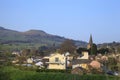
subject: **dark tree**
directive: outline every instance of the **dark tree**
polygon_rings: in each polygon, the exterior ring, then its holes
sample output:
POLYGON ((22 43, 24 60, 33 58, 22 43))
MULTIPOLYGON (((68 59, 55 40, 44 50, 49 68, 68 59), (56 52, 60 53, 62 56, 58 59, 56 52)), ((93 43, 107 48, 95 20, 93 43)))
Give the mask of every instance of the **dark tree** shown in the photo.
POLYGON ((49 53, 48 50, 49 52, 49 47, 47 46, 42 46, 38 48, 39 55, 41 56, 45 56, 47 54, 45 53, 49 53))
POLYGON ((48 47, 46 46, 42 46, 38 48, 39 51, 43 51, 48 50, 48 47))
POLYGON ((78 54, 81 54, 83 50, 84 51, 88 51, 87 48, 79 48, 76 50, 78 54))
POLYGON ((96 44, 92 44, 91 48, 90 49, 90 54, 93 55, 97 55, 97 45, 96 44))
POLYGON ((109 49, 107 48, 102 48, 100 49, 96 52, 103 54, 109 53, 109 49))
POLYGON ((72 40, 66 39, 68 40, 66 40, 61 44, 60 48, 60 52, 63 53, 67 52, 74 53, 76 49, 76 47, 72 40))

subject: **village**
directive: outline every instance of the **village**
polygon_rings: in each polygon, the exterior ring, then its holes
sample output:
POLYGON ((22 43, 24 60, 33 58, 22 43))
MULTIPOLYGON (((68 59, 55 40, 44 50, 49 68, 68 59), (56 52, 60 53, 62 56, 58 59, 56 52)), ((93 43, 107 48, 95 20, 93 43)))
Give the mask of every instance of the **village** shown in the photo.
POLYGON ((40 57, 42 56, 30 56, 26 58, 24 58, 20 57, 24 55, 20 54, 23 52, 14 51, 13 50, 12 55, 16 56, 15 57, 12 61, 12 63, 14 66, 33 67, 31 68, 37 67, 39 69, 57 70, 71 70, 71 72, 69 73, 74 74, 82 75, 85 74, 101 74, 106 73, 104 74, 119 76, 120 74, 120 54, 118 53, 108 53, 106 50, 105 54, 103 54, 99 52, 99 53, 93 50, 94 51, 89 51, 89 49, 91 49, 94 44, 92 40, 92 36, 90 36, 90 39, 86 49, 84 48, 77 47, 74 52, 76 54, 72 54, 68 49, 68 51, 60 52, 58 49, 51 53, 51 54, 44 56, 40 57), (95 53, 96 54, 91 54, 91 53, 95 53))

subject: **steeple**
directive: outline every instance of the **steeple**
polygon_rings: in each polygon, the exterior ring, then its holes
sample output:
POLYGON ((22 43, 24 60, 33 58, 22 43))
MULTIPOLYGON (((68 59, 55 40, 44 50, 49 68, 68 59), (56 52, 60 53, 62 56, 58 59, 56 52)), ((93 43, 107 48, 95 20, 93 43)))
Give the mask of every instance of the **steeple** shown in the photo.
POLYGON ((92 35, 90 35, 89 44, 92 45, 93 44, 92 35))
POLYGON ((90 49, 93 44, 92 35, 90 35, 89 44, 88 42, 87 49, 90 49))

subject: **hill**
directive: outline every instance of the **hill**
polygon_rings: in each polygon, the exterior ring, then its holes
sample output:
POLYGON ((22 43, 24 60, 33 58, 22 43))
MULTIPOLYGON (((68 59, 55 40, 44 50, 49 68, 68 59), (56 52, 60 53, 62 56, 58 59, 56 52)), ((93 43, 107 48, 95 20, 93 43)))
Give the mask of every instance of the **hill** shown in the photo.
POLYGON ((104 43, 96 45, 99 47, 97 48, 107 48, 114 47, 112 48, 119 47, 120 47, 120 42, 116 42, 114 41, 110 43, 104 43))
MULTIPOLYGON (((56 44, 56 46, 60 46, 58 45, 60 44, 68 38, 61 37, 56 35, 49 34, 41 30, 30 30, 25 32, 21 32, 8 29, 6 29, 2 27, 0 27, 0 43, 3 44, 15 44, 15 43, 19 44, 17 43, 22 44, 26 44, 24 43, 29 44, 38 44, 50 46, 54 44, 56 44)), ((81 46, 84 47, 88 44, 86 42, 82 41, 73 40, 73 41, 77 46, 81 46)))

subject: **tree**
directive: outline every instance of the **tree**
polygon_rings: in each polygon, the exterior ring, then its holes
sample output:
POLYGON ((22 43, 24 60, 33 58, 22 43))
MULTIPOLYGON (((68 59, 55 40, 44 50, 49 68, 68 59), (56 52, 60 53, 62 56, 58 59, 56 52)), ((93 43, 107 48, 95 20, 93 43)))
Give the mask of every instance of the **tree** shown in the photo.
POLYGON ((97 55, 97 45, 96 44, 92 44, 91 48, 90 49, 90 54, 93 55, 97 55))
POLYGON ((103 54, 109 53, 109 49, 107 48, 102 48, 100 49, 96 52, 103 54))
POLYGON ((75 44, 72 42, 73 41, 68 39, 66 40, 61 44, 60 48, 60 52, 63 53, 67 52, 71 53, 75 53, 73 52, 77 49, 76 48, 75 44))
POLYGON ((38 54, 38 50, 34 49, 31 49, 30 52, 29 57, 36 56, 38 54))
POLYGON ((27 60, 25 56, 20 56, 18 57, 19 63, 19 64, 23 64, 25 60, 26 61, 27 60))
POLYGON ((78 51, 76 52, 82 56, 82 52, 84 51, 88 51, 87 48, 79 48, 75 51, 78 51))
POLYGON ((111 53, 115 53, 115 48, 112 46, 111 45, 110 51, 111 53))
POLYGON ((5 66, 1 67, 0 65, 0 80, 12 80, 10 77, 10 73, 9 72, 5 72, 3 67, 5 66))
POLYGON ((116 58, 110 57, 108 59, 108 65, 109 69, 111 69, 113 71, 118 71, 117 60, 116 58))
POLYGON ((43 51, 48 50, 48 47, 46 46, 42 46, 38 48, 39 51, 43 51))
POLYGON ((117 53, 120 53, 120 46, 118 46, 117 49, 117 53))
POLYGON ((38 48, 38 51, 40 56, 45 56, 48 52, 49 54, 49 47, 47 46, 42 46, 38 48))
POLYGON ((24 49, 22 52, 22 56, 28 57, 26 56, 30 55, 30 49, 24 49))
POLYGON ((83 52, 81 51, 88 51, 87 48, 79 48, 77 49, 77 53, 79 53, 79 54, 83 52))

